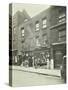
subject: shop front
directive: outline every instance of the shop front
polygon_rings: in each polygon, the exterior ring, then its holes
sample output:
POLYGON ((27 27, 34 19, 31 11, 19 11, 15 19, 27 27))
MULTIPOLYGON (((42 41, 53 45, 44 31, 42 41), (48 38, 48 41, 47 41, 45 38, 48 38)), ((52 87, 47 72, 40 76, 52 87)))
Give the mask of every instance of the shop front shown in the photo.
POLYGON ((32 67, 33 66, 33 62, 32 58, 33 54, 32 56, 32 51, 23 51, 22 53, 21 66, 28 67, 32 67))
POLYGON ((41 68, 48 68, 49 70, 50 66, 50 49, 45 47, 44 48, 36 49, 34 51, 34 64, 35 66, 39 66, 41 68))
POLYGON ((53 45, 53 55, 54 63, 54 67, 55 69, 59 69, 62 64, 63 56, 67 55, 66 54, 66 44, 64 43, 56 43, 54 44, 53 45))
POLYGON ((50 48, 44 48, 46 47, 42 48, 38 48, 31 51, 25 51, 23 52, 22 63, 21 65, 28 67, 42 68, 48 68, 49 70, 50 66, 50 48))

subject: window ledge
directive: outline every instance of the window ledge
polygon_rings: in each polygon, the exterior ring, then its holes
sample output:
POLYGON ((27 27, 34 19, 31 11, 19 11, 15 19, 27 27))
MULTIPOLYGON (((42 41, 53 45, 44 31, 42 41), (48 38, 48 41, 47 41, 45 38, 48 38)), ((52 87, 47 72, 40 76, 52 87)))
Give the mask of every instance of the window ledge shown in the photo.
POLYGON ((41 31, 39 30, 35 30, 35 32, 41 31))
POLYGON ((42 30, 47 29, 47 27, 43 28, 42 26, 42 30))

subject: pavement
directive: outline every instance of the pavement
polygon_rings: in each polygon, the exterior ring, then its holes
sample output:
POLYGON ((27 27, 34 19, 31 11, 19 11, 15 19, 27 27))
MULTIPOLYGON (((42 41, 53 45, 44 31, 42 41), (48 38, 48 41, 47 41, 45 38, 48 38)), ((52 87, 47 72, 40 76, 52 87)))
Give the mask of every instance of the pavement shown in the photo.
POLYGON ((54 69, 42 69, 33 67, 29 67, 17 66, 9 66, 9 69, 22 71, 33 73, 41 74, 46 75, 58 77, 62 76, 60 74, 60 70, 54 69))

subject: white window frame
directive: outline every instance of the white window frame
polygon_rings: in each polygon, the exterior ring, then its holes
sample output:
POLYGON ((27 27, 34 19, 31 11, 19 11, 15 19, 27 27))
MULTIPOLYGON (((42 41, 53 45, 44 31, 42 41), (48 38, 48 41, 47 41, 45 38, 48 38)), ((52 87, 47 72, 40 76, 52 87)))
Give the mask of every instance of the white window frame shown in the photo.
POLYGON ((29 19, 25 19, 24 22, 27 22, 28 20, 29 19))
POLYGON ((24 28, 21 28, 21 33, 23 37, 24 35, 24 28))
POLYGON ((65 15, 66 17, 65 12, 63 15, 62 13, 59 17, 59 23, 64 22, 66 19, 65 15))
POLYGON ((47 19, 45 18, 42 20, 43 28, 46 28, 47 26, 47 19))
POLYGON ((38 20, 35 24, 36 30, 37 31, 39 31, 39 22, 38 20))

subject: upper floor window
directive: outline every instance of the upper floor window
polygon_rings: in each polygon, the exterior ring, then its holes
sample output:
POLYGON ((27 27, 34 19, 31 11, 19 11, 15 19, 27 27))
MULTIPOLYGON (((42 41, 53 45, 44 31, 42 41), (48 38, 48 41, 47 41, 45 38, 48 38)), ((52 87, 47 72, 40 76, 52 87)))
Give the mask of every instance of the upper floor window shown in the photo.
POLYGON ((46 28, 47 26, 47 19, 45 17, 43 20, 43 28, 46 28))
POLYGON ((39 48, 40 44, 39 37, 36 37, 36 46, 38 46, 39 48))
POLYGON ((23 37, 24 35, 24 28, 21 28, 21 33, 23 37))
POLYGON ((25 19, 24 22, 27 22, 28 20, 29 19, 25 19))
POLYGON ((62 13, 59 17, 59 23, 63 22, 67 19, 66 18, 65 12, 63 15, 62 13))
POLYGON ((59 32, 59 41, 67 40, 66 39, 66 31, 64 30, 60 31, 59 32))
POLYGON ((39 29, 39 21, 37 21, 35 25, 36 29, 37 32, 39 29))
POLYGON ((46 45, 47 43, 47 34, 44 34, 43 37, 43 44, 46 45))

